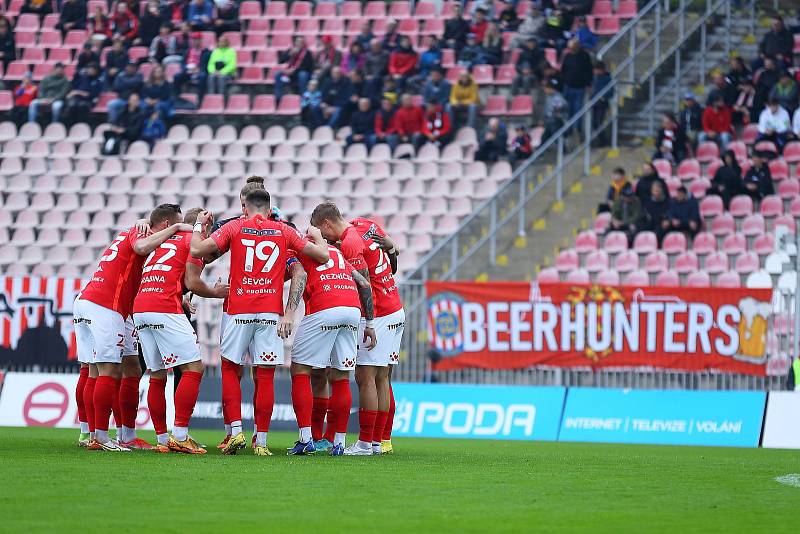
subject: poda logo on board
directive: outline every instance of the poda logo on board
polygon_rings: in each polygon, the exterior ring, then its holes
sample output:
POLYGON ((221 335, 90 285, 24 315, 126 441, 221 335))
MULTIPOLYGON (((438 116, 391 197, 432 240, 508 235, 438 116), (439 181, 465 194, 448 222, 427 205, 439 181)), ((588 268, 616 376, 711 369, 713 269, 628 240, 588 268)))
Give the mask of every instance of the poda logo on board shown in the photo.
POLYGON ((23 417, 27 426, 55 426, 66 414, 69 407, 70 396, 66 389, 60 384, 53 382, 47 382, 36 387, 32 390, 24 401, 23 410, 23 417))

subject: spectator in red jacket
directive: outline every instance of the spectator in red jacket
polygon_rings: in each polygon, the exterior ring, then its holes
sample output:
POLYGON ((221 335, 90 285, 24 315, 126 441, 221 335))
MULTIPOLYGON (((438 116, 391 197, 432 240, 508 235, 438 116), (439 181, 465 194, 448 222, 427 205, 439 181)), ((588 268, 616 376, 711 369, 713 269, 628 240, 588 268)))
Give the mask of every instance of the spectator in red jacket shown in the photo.
POLYGON ((530 135, 528 134, 524 125, 521 124, 516 126, 515 135, 509 146, 509 159, 512 165, 527 159, 532 155, 533 150, 530 135))
POLYGON ((388 97, 381 100, 380 108, 376 114, 375 119, 375 143, 388 143, 392 151, 397 146, 397 133, 395 117, 396 112, 394 104, 388 97))
POLYGON ((732 139, 732 129, 731 108, 725 104, 723 96, 719 94, 714 97, 711 106, 707 106, 702 115, 702 131, 698 135, 698 142, 712 141, 717 143, 723 151, 732 139))
POLYGON ((37 98, 38 88, 32 81, 32 73, 29 71, 23 75, 23 79, 19 85, 14 91, 14 104, 13 113, 15 121, 19 126, 26 121, 28 113, 28 108, 33 100, 37 98))
POLYGON ((398 48, 390 54, 388 70, 390 76, 395 79, 401 91, 404 89, 406 81, 415 72, 417 61, 417 54, 411 46, 410 39, 406 36, 401 36, 398 48))
POLYGON ((482 43, 489 24, 487 17, 487 11, 483 8, 479 8, 475 10, 473 22, 470 28, 470 32, 474 34, 477 42, 482 43))
POLYGON ((450 140, 452 136, 452 127, 450 121, 449 115, 442 107, 434 102, 429 102, 426 107, 425 115, 422 126, 422 135, 417 138, 417 149, 427 142, 435 145, 440 148, 446 145, 450 140))
POLYGON ((134 13, 130 11, 127 4, 120 2, 115 13, 112 18, 112 22, 113 30, 115 35, 121 35, 129 45, 137 36, 139 23, 138 19, 134 13))
POLYGON ((418 139, 422 132, 424 120, 424 113, 421 107, 414 105, 412 95, 405 92, 401 98, 401 106, 395 114, 394 120, 399 142, 416 144, 418 139))

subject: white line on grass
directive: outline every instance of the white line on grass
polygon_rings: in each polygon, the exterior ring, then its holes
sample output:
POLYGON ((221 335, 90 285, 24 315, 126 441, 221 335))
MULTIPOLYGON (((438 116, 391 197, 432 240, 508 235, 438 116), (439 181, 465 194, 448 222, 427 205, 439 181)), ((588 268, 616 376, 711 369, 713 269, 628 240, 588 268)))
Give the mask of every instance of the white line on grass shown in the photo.
POLYGON ((786 475, 775 477, 775 481, 782 484, 794 487, 800 487, 800 474, 788 474, 786 475))

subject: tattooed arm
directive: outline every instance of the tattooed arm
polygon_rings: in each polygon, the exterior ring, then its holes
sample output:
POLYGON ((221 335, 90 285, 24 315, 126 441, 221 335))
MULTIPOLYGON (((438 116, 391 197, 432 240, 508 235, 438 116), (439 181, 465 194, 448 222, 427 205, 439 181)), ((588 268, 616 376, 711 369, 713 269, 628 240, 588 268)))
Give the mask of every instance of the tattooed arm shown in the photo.
POLYGON ((367 268, 360 270, 353 270, 352 275, 357 286, 361 305, 366 321, 366 325, 362 342, 362 345, 369 350, 373 349, 378 341, 376 335, 373 324, 374 312, 374 304, 372 296, 371 287, 368 277, 369 277, 367 268))
POLYGON ((384 236, 374 236, 373 239, 387 254, 389 258, 392 274, 396 274, 397 270, 397 257, 399 254, 399 250, 397 249, 395 244, 388 235, 384 236))
POLYGON ((294 326, 295 314, 303 295, 306 286, 307 274, 299 262, 294 262, 290 268, 290 280, 289 297, 285 309, 284 314, 281 318, 278 325, 278 334, 280 338, 287 339, 291 334, 294 326))

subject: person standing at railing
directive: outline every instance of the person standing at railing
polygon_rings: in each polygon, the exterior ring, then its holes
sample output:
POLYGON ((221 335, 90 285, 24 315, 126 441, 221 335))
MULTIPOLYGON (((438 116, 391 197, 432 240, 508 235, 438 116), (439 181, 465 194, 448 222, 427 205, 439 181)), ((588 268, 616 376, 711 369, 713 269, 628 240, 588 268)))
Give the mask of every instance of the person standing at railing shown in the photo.
POLYGON ((562 59, 561 74, 564 86, 563 94, 568 104, 569 112, 569 117, 574 117, 583 106, 586 94, 586 90, 592 86, 593 76, 593 69, 591 57, 582 47, 578 39, 573 38, 568 43, 568 47, 562 59))

